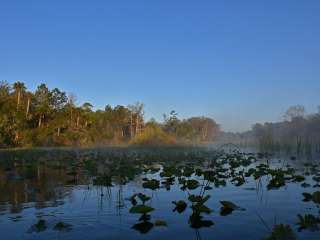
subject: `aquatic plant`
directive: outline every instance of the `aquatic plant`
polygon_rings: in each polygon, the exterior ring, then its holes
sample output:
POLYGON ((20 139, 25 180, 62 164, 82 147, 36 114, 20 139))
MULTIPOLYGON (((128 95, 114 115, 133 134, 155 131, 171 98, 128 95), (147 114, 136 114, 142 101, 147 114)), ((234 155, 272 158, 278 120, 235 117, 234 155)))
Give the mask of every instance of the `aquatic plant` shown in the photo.
POLYGON ((65 223, 60 221, 61 222, 59 222, 54 226, 53 230, 58 231, 71 231, 72 229, 72 225, 70 224, 65 223))
POLYGON ((303 216, 299 214, 298 216, 299 222, 297 223, 299 226, 299 231, 305 230, 309 230, 313 232, 318 231, 320 230, 320 218, 314 216, 310 214, 305 215, 303 216))
POLYGON ((245 209, 238 206, 232 202, 228 201, 221 201, 219 202, 223 205, 222 206, 220 210, 221 217, 222 216, 226 216, 230 214, 234 211, 237 210, 241 211, 245 211, 245 209))
POLYGON ((308 193, 302 193, 302 194, 304 197, 303 201, 307 202, 312 201, 317 204, 320 204, 320 191, 317 191, 312 194, 308 193))
POLYGON ((148 214, 153 211, 155 209, 147 205, 145 205, 145 202, 149 201, 151 198, 148 196, 142 193, 138 193, 140 194, 135 194, 129 198, 134 199, 136 198, 134 197, 138 197, 138 199, 143 203, 139 205, 135 204, 130 208, 129 212, 133 214, 140 214, 139 223, 135 224, 134 224, 132 228, 138 231, 142 234, 144 234, 150 231, 154 226, 154 224, 150 222, 151 218, 152 217, 148 214))
POLYGON ((45 220, 41 219, 36 223, 37 224, 32 225, 30 229, 29 228, 28 233, 29 233, 38 232, 36 233, 42 232, 46 230, 47 230, 47 224, 45 220))
POLYGON ((187 207, 187 203, 185 201, 181 200, 177 201, 177 202, 175 201, 171 202, 175 205, 175 209, 174 207, 173 212, 178 211, 176 212, 180 213, 184 212, 187 207))
POLYGON ((93 184, 99 186, 111 187, 113 186, 112 181, 112 180, 111 176, 105 173, 100 175, 98 175, 95 179, 94 177, 93 184))
POLYGON ((278 224, 280 225, 275 225, 272 232, 270 237, 264 239, 267 240, 295 240, 297 239, 291 227, 288 225, 278 224))
POLYGON ((155 179, 150 179, 152 180, 147 179, 143 182, 142 187, 148 189, 155 190, 160 188, 160 181, 155 179))

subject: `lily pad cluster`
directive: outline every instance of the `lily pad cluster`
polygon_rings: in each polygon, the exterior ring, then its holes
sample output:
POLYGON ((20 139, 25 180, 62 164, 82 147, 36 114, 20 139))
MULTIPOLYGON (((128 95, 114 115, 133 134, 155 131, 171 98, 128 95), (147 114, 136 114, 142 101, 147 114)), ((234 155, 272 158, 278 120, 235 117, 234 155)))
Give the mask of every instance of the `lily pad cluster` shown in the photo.
POLYGON ((129 212, 133 214, 139 214, 140 216, 139 221, 136 225, 135 223, 132 228, 136 230, 142 234, 148 233, 154 226, 158 227, 167 226, 166 222, 162 220, 156 220, 153 224, 151 221, 151 217, 150 213, 154 211, 154 208, 145 204, 152 198, 142 193, 132 195, 129 199, 133 205, 130 209, 129 212), (142 203, 138 204, 138 202, 139 201, 142 203))

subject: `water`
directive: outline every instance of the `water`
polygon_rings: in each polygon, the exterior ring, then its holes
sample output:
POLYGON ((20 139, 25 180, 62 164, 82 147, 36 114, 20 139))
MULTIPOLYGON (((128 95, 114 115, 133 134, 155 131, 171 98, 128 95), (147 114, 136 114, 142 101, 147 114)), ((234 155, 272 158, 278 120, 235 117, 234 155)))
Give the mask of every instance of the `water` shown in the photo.
MULTIPOLYGON (((165 177, 160 177, 163 167, 174 166, 176 171, 183 169, 186 165, 195 169, 200 167, 204 171, 223 165, 215 162, 227 156, 223 153, 208 149, 162 149, 142 150, 136 149, 58 150, 42 150, 1 153, 0 180, 0 229, 1 239, 175 239, 264 239, 270 236, 275 224, 289 224, 297 239, 320 239, 320 231, 303 230, 299 232, 298 215, 310 214, 319 218, 319 206, 314 201, 304 202, 302 193, 320 191, 313 178, 319 174, 318 166, 306 167, 298 160, 291 162, 287 159, 276 159, 270 156, 259 159, 255 157, 249 167, 242 166, 235 168, 236 176, 240 176, 239 171, 267 162, 271 168, 279 168, 289 163, 297 169, 294 175, 306 175, 304 181, 298 182, 287 180, 285 185, 277 189, 268 190, 267 185, 271 178, 270 174, 254 180, 253 176, 245 177, 246 183, 237 187, 232 181, 232 177, 225 178, 227 186, 214 187, 214 182, 209 183, 212 189, 204 191, 201 185, 208 183, 200 176, 193 175, 184 179, 198 179, 200 186, 193 190, 182 190, 176 173, 169 191, 161 184, 159 189, 153 190, 141 187, 146 178, 164 181, 165 177), (195 211, 191 209, 191 202, 187 199, 190 194, 198 195, 201 193, 212 197, 204 204, 213 211, 209 214, 202 213, 203 220, 211 221, 212 226, 192 227, 189 218, 195 211), (147 221, 138 221, 141 215, 129 213, 132 205, 128 198, 137 193, 143 193, 152 198, 145 203, 155 209, 150 213, 151 219, 147 221), (245 210, 236 210, 226 216, 221 216, 221 201, 231 201, 245 210), (154 224, 158 220, 165 221, 167 226, 153 226, 147 233, 142 233, 132 227, 143 222, 154 224), (184 200, 189 206, 181 214, 172 211, 175 207, 172 201, 184 200), (104 176, 112 176, 112 181, 95 182, 96 176, 104 176), (303 182, 310 183, 310 187, 306 188, 300 187, 303 182), (63 227, 57 229, 57 224, 63 222, 63 227), (39 220, 44 220, 44 225, 39 224, 39 220), (108 186, 112 182, 113 187, 108 186)), ((241 159, 247 159, 252 155, 236 154, 241 159)))

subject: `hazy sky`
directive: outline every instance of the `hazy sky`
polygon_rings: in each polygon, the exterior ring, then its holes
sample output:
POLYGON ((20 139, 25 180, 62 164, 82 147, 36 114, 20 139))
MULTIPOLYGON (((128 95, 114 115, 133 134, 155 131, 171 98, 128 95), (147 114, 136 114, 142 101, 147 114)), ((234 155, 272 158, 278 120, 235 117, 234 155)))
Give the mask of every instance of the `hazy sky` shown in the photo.
POLYGON ((47 83, 50 87, 58 87, 77 96, 78 102, 91 101, 95 107, 103 108, 106 104, 128 104, 138 101, 146 103, 146 116, 162 119, 162 113, 175 109, 181 118, 195 115, 205 115, 215 118, 222 126, 223 130, 247 130, 255 121, 278 121, 289 105, 304 104, 311 113, 320 103, 320 0, 285 0, 251 0, 192 1, 184 0, 117 0, 111 1, 67 0, 20 0, 0 1, 0 80, 7 80, 11 82, 18 80, 25 82, 29 88, 33 89, 41 82, 47 83))

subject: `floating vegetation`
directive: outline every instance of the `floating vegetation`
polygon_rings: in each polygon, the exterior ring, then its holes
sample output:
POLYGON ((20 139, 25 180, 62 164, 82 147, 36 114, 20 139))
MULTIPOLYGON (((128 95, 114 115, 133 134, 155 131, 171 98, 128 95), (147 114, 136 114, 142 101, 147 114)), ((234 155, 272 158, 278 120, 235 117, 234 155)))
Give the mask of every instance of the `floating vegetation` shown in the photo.
POLYGON ((155 190, 160 188, 160 181, 155 179, 148 180, 148 179, 142 184, 143 188, 152 189, 150 190, 155 190))
POLYGON ((272 232, 271 236, 265 239, 266 240, 295 240, 297 239, 295 234, 291 227, 289 225, 285 225, 281 224, 279 225, 275 225, 272 232))
POLYGON ((70 231, 72 230, 72 225, 70 224, 65 223, 60 221, 61 222, 59 222, 54 226, 53 230, 58 231, 67 231, 65 232, 70 231))
POLYGON ((146 205, 135 205, 137 206, 133 206, 130 210, 130 213, 137 214, 146 214, 151 212, 154 211, 154 208, 151 207, 146 205))
POLYGON ((45 220, 41 219, 42 220, 39 220, 36 224, 32 225, 30 229, 29 228, 28 233, 32 233, 35 232, 37 233, 42 232, 46 230, 47 230, 47 225, 45 220))
POLYGON ((130 208, 129 212, 133 214, 139 214, 141 215, 139 219, 140 222, 134 225, 133 226, 132 228, 138 231, 143 234, 147 233, 148 232, 153 228, 154 224, 150 222, 151 218, 152 217, 148 214, 155 210, 151 207, 147 205, 144 204, 151 199, 150 197, 144 194, 140 193, 135 195, 136 196, 139 198, 142 203, 143 204, 137 205, 135 205, 130 208))
POLYGON ((320 204, 320 191, 317 191, 312 194, 308 193, 303 193, 304 198, 303 201, 307 202, 312 201, 317 204, 320 204))
POLYGON ((173 212, 178 211, 176 212, 181 213, 185 211, 187 207, 187 203, 185 201, 181 200, 176 202, 175 201, 171 202, 175 205, 175 209, 174 207, 173 212))
POLYGON ((190 180, 185 180, 182 187, 183 190, 187 189, 189 190, 193 190, 197 189, 200 185, 200 183, 196 180, 192 179, 190 180))
POLYGON ((320 229, 320 218, 318 217, 316 217, 310 214, 308 214, 304 216, 300 215, 298 215, 299 222, 297 224, 299 225, 299 229, 297 230, 301 231, 304 230, 308 230, 312 232, 319 231, 320 229))
POLYGON ((149 232, 154 226, 154 224, 148 221, 145 221, 138 223, 134 225, 133 226, 132 228, 136 230, 142 234, 145 234, 149 232))
POLYGON ((100 174, 102 175, 99 175, 93 180, 93 184, 99 186, 111 187, 113 186, 112 181, 112 179, 110 175, 106 174, 100 174))
POLYGON ((241 211, 245 211, 245 209, 238 206, 232 202, 228 201, 220 201, 220 202, 222 205, 220 212, 221 216, 226 216, 230 214, 234 211, 237 210, 241 211))
MULTIPOLYGON (((200 229, 214 227, 214 222, 218 223, 220 218, 235 213, 246 219, 249 215, 240 212, 247 210, 240 206, 245 206, 250 211, 255 211, 241 194, 257 195, 261 201, 266 194, 273 194, 276 190, 282 198, 290 186, 295 186, 295 192, 302 193, 303 201, 316 204, 308 204, 308 209, 313 214, 299 215, 295 229, 288 225, 275 225, 273 229, 268 228, 270 232, 269 240, 296 239, 296 234, 312 233, 319 231, 319 216, 315 216, 320 204, 320 192, 311 189, 320 185, 320 170, 317 164, 304 164, 299 168, 294 168, 290 163, 277 160, 271 163, 269 154, 248 154, 237 151, 226 152, 209 150, 171 149, 165 151, 161 149, 144 150, 130 149, 114 149, 105 153, 101 152, 87 153, 85 157, 80 154, 66 154, 62 160, 58 157, 35 164, 34 160, 19 161, 15 159, 0 165, 0 179, 4 184, 0 186, 4 188, 3 192, 12 190, 4 187, 8 183, 14 185, 14 194, 4 198, 5 202, 11 201, 11 210, 15 215, 9 220, 27 222, 28 218, 16 215, 25 210, 19 204, 15 204, 12 200, 19 201, 34 201, 37 208, 58 207, 64 204, 71 204, 64 198, 72 196, 70 191, 77 191, 84 195, 83 204, 90 198, 98 196, 99 211, 103 211, 106 206, 105 201, 109 201, 108 207, 118 215, 132 214, 134 221, 130 224, 138 233, 145 234, 158 227, 163 231, 174 230, 175 224, 170 218, 186 219, 180 223, 197 230, 200 235, 200 229), (240 198, 229 194, 223 195, 227 191, 240 192, 240 198), (164 200, 162 194, 169 197, 164 200), (94 191, 99 194, 90 194, 94 191), (161 218, 156 220, 152 218, 161 218)), ((49 229, 61 232, 67 232, 73 229, 73 225, 62 222, 51 221, 57 214, 51 214, 41 211, 42 215, 37 215, 40 220, 30 228, 28 232, 42 232, 49 229), (48 227, 46 220, 50 223, 55 222, 48 227)), ((301 199, 296 200, 302 205, 301 199)), ((229 219, 225 218, 223 222, 229 219)))
POLYGON ((214 225, 214 223, 210 220, 203 220, 203 216, 197 213, 193 213, 189 218, 189 223, 191 227, 197 229, 204 228, 208 228, 214 225))

